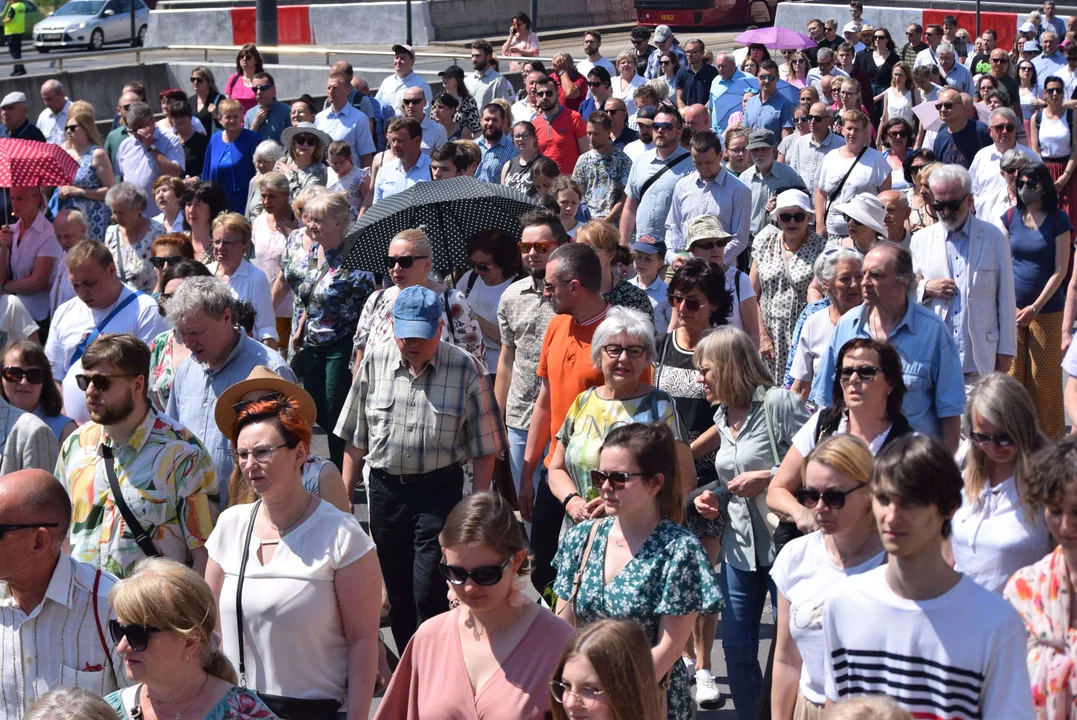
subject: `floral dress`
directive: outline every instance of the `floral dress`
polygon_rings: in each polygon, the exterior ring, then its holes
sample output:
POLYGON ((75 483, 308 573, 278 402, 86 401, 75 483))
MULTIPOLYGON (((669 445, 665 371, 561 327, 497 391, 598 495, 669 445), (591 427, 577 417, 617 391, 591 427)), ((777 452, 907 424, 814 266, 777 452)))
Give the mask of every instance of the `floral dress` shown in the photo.
MULTIPOLYGON (((287 276, 298 277, 298 283, 292 285, 295 300, 293 312, 293 332, 297 332, 306 305, 307 311, 306 323, 303 329, 303 343, 310 348, 327 347, 352 335, 365 303, 375 288, 374 276, 370 272, 359 270, 346 270, 341 267, 342 251, 340 247, 324 252, 324 262, 329 268, 327 273, 319 263, 319 244, 313 241, 307 252, 294 260, 294 268, 284 270, 287 276)), ((293 259, 286 253, 285 262, 293 259)))
POLYGON ((166 233, 165 229, 157 220, 150 220, 148 230, 138 242, 133 244, 122 239, 119 225, 111 225, 106 229, 104 243, 113 256, 120 280, 135 289, 150 293, 154 291, 158 280, 156 272, 150 261, 152 256, 151 245, 156 238, 166 233))
MULTIPOLYGON (((87 239, 100 241, 104 240, 106 230, 111 222, 112 214, 104 201, 81 197, 72 197, 63 201, 60 206, 62 209, 71 208, 81 211, 86 219, 86 235, 87 239)), ((93 154, 100 146, 92 145, 78 160, 79 167, 77 171, 72 185, 87 190, 95 190, 101 188, 102 184, 92 164, 93 154)))
POLYGON ((814 262, 826 247, 826 238, 812 232, 795 252, 787 252, 782 239, 782 231, 774 226, 767 226, 754 239, 752 250, 753 261, 757 268, 761 290, 759 300, 766 331, 773 343, 775 361, 766 363, 771 370, 774 383, 780 386, 784 380, 786 361, 797 321, 807 302, 807 290, 814 277, 814 262))
MULTIPOLYGON (((271 711, 258 696, 245 688, 233 687, 210 712, 204 716, 205 720, 279 720, 278 716, 271 711)), ((128 707, 134 708, 136 690, 142 685, 111 693, 103 699, 115 710, 121 720, 132 720, 132 714, 128 711, 128 707)), ((147 695, 143 691, 142 699, 147 695)))
MULTIPOLYGON (((604 618, 630 619, 638 622, 646 632, 652 645, 657 644, 661 617, 695 613, 716 614, 721 610, 722 602, 717 577, 700 542, 686 529, 668 520, 661 521, 636 554, 621 571, 607 583, 602 582, 606 550, 613 517, 583 522, 566 532, 553 562, 558 571, 553 590, 559 598, 569 598, 593 523, 599 523, 584 572, 575 607, 577 627, 604 618)), ((668 692, 668 719, 685 720, 693 717, 695 708, 690 692, 690 679, 686 665, 678 661, 673 664, 668 692)))
POLYGON ((454 122, 463 127, 467 127, 476 135, 481 132, 481 127, 478 109, 475 99, 472 96, 467 98, 461 98, 458 110, 453 117, 454 122))
POLYGON ((315 186, 326 187, 328 178, 328 172, 326 166, 321 163, 313 163, 305 169, 294 168, 289 162, 281 161, 277 166, 277 170, 283 174, 288 179, 290 188, 290 201, 294 202, 300 193, 307 188, 315 186))
POLYGON ((174 370, 172 361, 175 342, 175 330, 169 330, 156 335, 151 348, 150 371, 148 395, 156 408, 163 413, 167 407, 173 381, 174 370))

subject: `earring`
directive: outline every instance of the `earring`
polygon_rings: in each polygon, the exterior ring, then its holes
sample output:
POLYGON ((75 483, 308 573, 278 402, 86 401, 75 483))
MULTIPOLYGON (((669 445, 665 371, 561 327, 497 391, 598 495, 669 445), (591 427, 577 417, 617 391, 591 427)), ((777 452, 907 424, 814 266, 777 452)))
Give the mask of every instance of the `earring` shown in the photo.
POLYGON ((185 664, 189 662, 189 654, 185 654, 184 657, 184 662, 185 664))

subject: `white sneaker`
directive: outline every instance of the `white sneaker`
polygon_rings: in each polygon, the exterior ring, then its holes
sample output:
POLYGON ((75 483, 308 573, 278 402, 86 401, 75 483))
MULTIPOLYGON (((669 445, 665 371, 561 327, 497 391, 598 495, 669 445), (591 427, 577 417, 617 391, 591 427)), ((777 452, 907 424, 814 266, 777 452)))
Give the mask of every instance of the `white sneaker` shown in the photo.
POLYGON ((710 671, 706 670, 699 670, 695 673, 696 685, 696 702, 701 706, 712 706, 720 702, 722 698, 717 681, 710 671))

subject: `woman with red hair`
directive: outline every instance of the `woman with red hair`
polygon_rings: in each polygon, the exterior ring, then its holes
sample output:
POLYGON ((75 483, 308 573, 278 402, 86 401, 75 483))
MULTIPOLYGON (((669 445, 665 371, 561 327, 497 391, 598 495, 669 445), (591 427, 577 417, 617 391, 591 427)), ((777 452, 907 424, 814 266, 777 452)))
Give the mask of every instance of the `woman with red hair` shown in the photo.
MULTIPOLYGON (((161 132, 172 134, 175 138, 176 134, 171 124, 169 117, 168 107, 172 102, 177 101, 187 103, 187 96, 185 92, 177 88, 169 88, 159 92, 159 98, 161 110, 163 115, 162 119, 157 122, 157 127, 161 132)), ((205 135, 206 131, 205 127, 199 118, 192 114, 191 121, 191 126, 195 131, 205 135)))

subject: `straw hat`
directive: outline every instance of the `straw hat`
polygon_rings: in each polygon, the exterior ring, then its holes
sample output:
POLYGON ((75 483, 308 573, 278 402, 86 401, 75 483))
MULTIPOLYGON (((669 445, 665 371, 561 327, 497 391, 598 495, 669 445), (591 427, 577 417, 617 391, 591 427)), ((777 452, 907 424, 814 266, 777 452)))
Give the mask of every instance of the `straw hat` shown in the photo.
POLYGON ((218 398, 214 414, 216 423, 219 429, 226 438, 231 438, 233 424, 237 414, 233 407, 246 394, 255 390, 263 390, 267 393, 278 392, 299 402, 301 413, 305 421, 312 426, 316 423, 317 411, 313 397, 300 386, 283 378, 266 366, 256 366, 251 371, 247 378, 227 388, 218 398))

